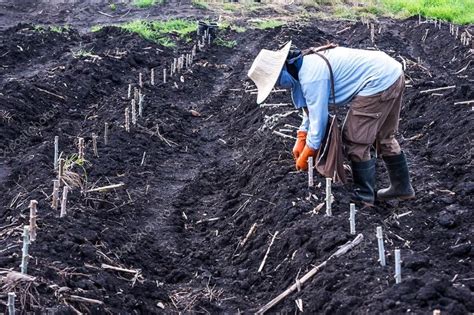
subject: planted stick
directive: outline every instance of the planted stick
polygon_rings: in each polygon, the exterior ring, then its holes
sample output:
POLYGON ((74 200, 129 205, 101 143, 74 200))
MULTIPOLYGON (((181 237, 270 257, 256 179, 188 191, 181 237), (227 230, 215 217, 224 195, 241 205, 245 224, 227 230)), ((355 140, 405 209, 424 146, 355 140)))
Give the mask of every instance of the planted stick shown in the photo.
POLYGON ((139 93, 138 88, 135 87, 134 90, 134 95, 133 99, 136 101, 138 101, 138 95, 139 93))
POLYGON ((382 227, 380 226, 379 225, 376 229, 376 235, 378 242, 379 261, 381 265, 382 266, 386 266, 385 256, 384 243, 383 238, 382 227))
POLYGON ((95 157, 98 157, 97 139, 99 137, 94 133, 92 133, 93 149, 93 153, 95 157))
POLYGON ((127 98, 130 99, 131 98, 132 86, 132 84, 130 84, 128 85, 128 89, 127 98))
POLYGON ((29 222, 30 230, 30 241, 33 242, 36 240, 37 228, 36 217, 37 219, 37 206, 38 202, 35 200, 31 200, 29 205, 30 211, 30 218, 29 222))
POLYGON ((150 82, 153 87, 155 85, 154 74, 154 68, 152 68, 151 70, 150 77, 151 75, 150 82))
POLYGON ((326 178, 326 215, 328 216, 332 216, 332 207, 331 209, 332 199, 331 185, 332 179, 330 178, 326 178))
POLYGON ((22 262, 20 266, 21 268, 21 273, 23 274, 27 274, 27 272, 29 253, 28 255, 30 241, 29 236, 29 226, 25 224, 23 231, 23 239, 22 258, 22 262))
POLYGON ((140 166, 143 166, 145 164, 146 152, 147 151, 144 151, 141 162, 140 166))
POLYGON ((273 236, 268 248, 265 255, 263 260, 262 261, 258 270, 259 273, 263 270, 265 263, 270 251, 271 247, 273 244, 275 239, 279 232, 277 231, 276 231, 273 236))
POLYGON ((139 74, 139 87, 142 88, 143 86, 143 77, 141 71, 139 74))
POLYGON ((66 210, 67 204, 68 186, 64 186, 63 190, 61 206, 60 216, 61 218, 66 216, 67 212, 67 208, 66 210))
POLYGON ((400 283, 401 283, 401 262, 400 253, 400 249, 395 249, 395 279, 397 284, 400 283))
POLYGON ((137 116, 136 109, 136 103, 134 99, 133 98, 131 105, 132 109, 131 107, 131 116, 132 124, 135 126, 137 122, 137 119, 136 114, 137 116))
POLYGON ((375 30, 374 25, 372 22, 370 25, 370 34, 371 42, 374 43, 375 39, 375 30))
POLYGON ((53 180, 53 188, 52 199, 52 203, 51 207, 55 210, 57 210, 59 201, 59 195, 60 181, 58 180, 53 180))
POLYGON ((55 136, 54 141, 54 169, 57 170, 58 168, 59 149, 59 136, 55 136))
POLYGON ((78 155, 79 159, 83 160, 84 158, 84 138, 80 137, 78 139, 78 155))
POLYGON ((163 83, 165 83, 166 85, 167 79, 166 81, 167 71, 165 67, 163 70, 163 83))
POLYGON ((350 219, 349 217, 350 223, 350 233, 351 235, 355 235, 356 234, 355 227, 355 214, 356 210, 355 209, 355 205, 354 203, 350 203, 350 219))
POLYGON ((104 144, 107 145, 108 143, 108 139, 109 127, 108 123, 104 123, 104 144))
MULTIPOLYGON (((129 109, 127 106, 125 109, 125 128, 128 133, 130 130, 130 124, 129 109)), ((132 101, 133 103, 133 100, 132 101)))
POLYGON ((141 92, 139 92, 138 110, 138 113, 141 118, 143 114, 143 105, 144 95, 141 94, 141 92))
POLYGON ((313 157, 311 156, 309 157, 308 158, 308 187, 313 187, 314 185, 314 181, 313 172, 314 168, 313 157))
POLYGON ((61 180, 63 175, 64 169, 64 163, 65 163, 64 159, 61 158, 59 161, 58 178, 58 180, 61 180))
POLYGON ((15 315, 15 298, 16 296, 14 292, 9 292, 8 295, 8 304, 7 302, 8 311, 9 315, 15 315))
POLYGON ((177 67, 177 58, 173 58, 173 71, 171 72, 176 73, 177 67))
POLYGON ((353 241, 348 242, 342 246, 326 260, 317 266, 312 269, 301 278, 296 281, 295 283, 256 312, 256 314, 263 314, 283 300, 286 297, 290 294, 295 291, 316 274, 332 260, 332 259, 337 258, 343 255, 362 242, 363 238, 363 234, 359 234, 353 241))

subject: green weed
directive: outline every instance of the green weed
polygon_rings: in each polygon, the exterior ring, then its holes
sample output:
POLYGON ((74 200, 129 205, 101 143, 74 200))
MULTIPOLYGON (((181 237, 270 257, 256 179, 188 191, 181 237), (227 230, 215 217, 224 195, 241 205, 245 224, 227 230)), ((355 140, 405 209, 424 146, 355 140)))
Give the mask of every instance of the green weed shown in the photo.
POLYGON ((134 0, 133 5, 134 5, 140 8, 148 8, 157 4, 161 4, 162 2, 163 1, 155 0, 134 0))
POLYGON ((59 33, 63 33, 69 31, 69 26, 53 26, 49 27, 49 29, 51 32, 59 33))
POLYGON ((192 5, 197 8, 205 10, 208 10, 209 9, 209 5, 205 2, 201 0, 192 0, 192 5))
POLYGON ((116 4, 115 3, 111 3, 110 2, 109 7, 111 11, 115 11, 117 8, 116 4))
POLYGON ((91 32, 97 32, 101 30, 104 26, 102 25, 95 25, 91 27, 91 32))
POLYGON ((246 28, 241 26, 233 25, 232 26, 231 24, 230 29, 238 33, 242 33, 246 31, 246 28))
POLYGON ((230 48, 234 48, 237 44, 237 41, 233 40, 225 40, 221 38, 216 38, 214 41, 215 44, 219 46, 230 48))

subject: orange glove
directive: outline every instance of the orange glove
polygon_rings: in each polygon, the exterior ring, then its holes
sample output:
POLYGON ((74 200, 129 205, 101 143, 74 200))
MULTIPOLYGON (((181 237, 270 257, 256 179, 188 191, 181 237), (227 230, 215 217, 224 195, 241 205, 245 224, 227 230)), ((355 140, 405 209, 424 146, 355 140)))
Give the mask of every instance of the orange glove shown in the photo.
POLYGON ((298 131, 297 134, 297 139, 294 146, 292 151, 293 153, 294 158, 296 161, 302 152, 305 146, 307 133, 306 131, 298 131))
POLYGON ((308 159, 311 155, 316 160, 317 150, 314 150, 307 146, 306 145, 296 161, 296 169, 298 170, 302 170, 304 171, 308 169, 308 159))

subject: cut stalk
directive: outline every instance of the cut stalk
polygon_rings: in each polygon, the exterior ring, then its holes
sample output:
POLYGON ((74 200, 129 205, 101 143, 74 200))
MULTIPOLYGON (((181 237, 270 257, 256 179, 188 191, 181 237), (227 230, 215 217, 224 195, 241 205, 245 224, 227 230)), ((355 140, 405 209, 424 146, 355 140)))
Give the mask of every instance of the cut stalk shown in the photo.
POLYGON ((33 242, 36 240, 37 228, 36 217, 37 219, 37 206, 38 202, 35 200, 31 200, 29 205, 30 213, 30 218, 29 222, 30 230, 30 241, 33 242))
POLYGON ((8 314, 11 315, 15 315, 16 310, 15 309, 15 298, 16 296, 14 292, 9 292, 8 295, 8 305, 7 303, 8 310, 8 314))
POLYGON ((356 210, 355 209, 355 205, 354 203, 350 203, 350 219, 349 217, 350 223, 350 233, 351 235, 355 235, 356 234, 355 227, 355 214, 356 210))
POLYGON ((84 138, 80 137, 78 139, 78 157, 80 160, 84 160, 84 154, 85 156, 84 149, 85 145, 84 144, 84 138))
POLYGON ((108 143, 108 137, 109 127, 108 123, 104 123, 104 144, 107 145, 108 143))
MULTIPOLYGON (((125 128, 127 132, 130 132, 130 124, 129 109, 127 106, 125 109, 125 128)), ((133 103, 133 100, 132 101, 133 103)))
POLYGON ((139 117, 142 117, 143 113, 143 105, 144 95, 141 94, 141 91, 139 94, 138 109, 138 113, 139 117))
POLYGON ((98 136, 94 133, 92 133, 93 149, 93 153, 95 157, 98 157, 98 153, 97 140, 98 136))
POLYGON ((150 82, 153 87, 155 85, 154 74, 154 68, 152 68, 151 70, 150 77, 151 75, 150 80, 150 82))
POLYGON ((136 104, 135 100, 133 98, 131 105, 132 109, 131 107, 131 120, 133 125, 136 126, 137 121, 136 104))
POLYGON ((308 187, 310 187, 310 188, 314 186, 314 181, 313 172, 314 168, 313 157, 311 156, 309 157, 308 158, 308 187))
POLYGON ((279 232, 280 231, 276 231, 273 236, 270 243, 263 260, 262 261, 258 270, 259 273, 263 270, 265 263, 270 251, 271 247, 273 244, 275 239, 279 232))
POLYGON ((143 88, 143 76, 141 72, 139 74, 139 87, 142 88, 143 88))
POLYGON ((64 186, 63 189, 62 200, 61 205, 61 209, 60 216, 61 218, 66 216, 67 214, 67 200, 68 190, 68 186, 64 186))
POLYGON ((23 239, 22 258, 22 262, 20 266, 21 268, 21 273, 23 274, 27 274, 28 263, 29 255, 29 247, 30 243, 29 234, 29 226, 25 224, 23 231, 23 239))
POLYGON ((131 98, 132 86, 132 84, 130 84, 128 85, 128 89, 127 98, 130 99, 131 98))
POLYGON ((376 229, 376 234, 378 242, 379 261, 381 265, 382 266, 386 266, 385 254, 383 236, 382 227, 380 226, 379 225, 376 229))
POLYGON ((332 216, 332 207, 331 209, 332 199, 331 185, 332 179, 330 178, 326 178, 326 215, 328 216, 332 216))
POLYGON ((166 85, 167 79, 166 81, 167 77, 166 79, 167 74, 167 71, 165 67, 163 70, 163 83, 165 83, 166 85))
POLYGON ((57 210, 59 201, 59 195, 60 181, 58 180, 53 180, 53 188, 52 199, 52 203, 51 207, 55 210, 57 210))
POLYGON ((395 279, 397 284, 400 283, 401 283, 401 264, 400 249, 395 249, 395 279))
POLYGON ((55 136, 54 141, 54 170, 57 170, 58 168, 59 149, 59 136, 55 136))
POLYGON ((63 176, 64 170, 64 163, 65 163, 64 159, 61 158, 59 161, 58 178, 58 180, 61 180, 63 176))

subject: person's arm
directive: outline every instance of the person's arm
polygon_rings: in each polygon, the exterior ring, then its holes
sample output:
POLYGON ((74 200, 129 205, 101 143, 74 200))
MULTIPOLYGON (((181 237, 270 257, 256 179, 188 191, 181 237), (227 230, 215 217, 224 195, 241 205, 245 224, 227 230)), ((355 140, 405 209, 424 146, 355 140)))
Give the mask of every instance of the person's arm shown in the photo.
POLYGON ((309 124, 310 122, 305 110, 302 110, 303 116, 302 122, 298 130, 308 132, 309 128, 309 124))
POLYGON ((310 82, 302 85, 302 90, 307 104, 309 124, 309 128, 306 140, 306 145, 314 150, 318 150, 325 135, 328 119, 328 107, 330 91, 330 80, 324 79, 310 82))

